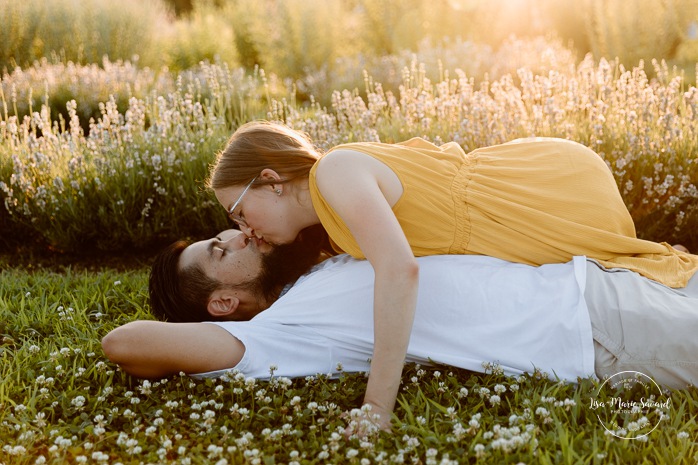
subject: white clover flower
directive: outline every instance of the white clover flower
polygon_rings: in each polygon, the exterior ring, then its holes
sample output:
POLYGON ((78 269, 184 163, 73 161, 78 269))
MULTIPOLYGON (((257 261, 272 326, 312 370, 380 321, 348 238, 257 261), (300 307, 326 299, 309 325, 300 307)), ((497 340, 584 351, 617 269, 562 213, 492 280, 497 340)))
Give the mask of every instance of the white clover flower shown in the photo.
POLYGON ((496 395, 492 395, 489 399, 490 404, 493 406, 499 405, 501 400, 500 396, 496 395))
POLYGON ((501 394, 505 392, 506 391, 506 387, 504 385, 498 384, 496 386, 495 384, 494 390, 497 394, 501 394))
POLYGON ((25 447, 21 446, 12 446, 7 445, 3 446, 3 451, 5 451, 8 455, 15 456, 25 455, 27 451, 25 447))
POLYGON ((74 407, 80 408, 84 406, 86 400, 84 396, 77 396, 71 400, 71 405, 76 406, 74 407))
POLYGON ((689 438, 689 433, 684 431, 677 433, 677 438, 681 440, 684 440, 689 438))
POLYGON ((141 394, 146 395, 152 394, 151 393, 151 382, 148 380, 143 380, 141 384, 138 388, 141 394))

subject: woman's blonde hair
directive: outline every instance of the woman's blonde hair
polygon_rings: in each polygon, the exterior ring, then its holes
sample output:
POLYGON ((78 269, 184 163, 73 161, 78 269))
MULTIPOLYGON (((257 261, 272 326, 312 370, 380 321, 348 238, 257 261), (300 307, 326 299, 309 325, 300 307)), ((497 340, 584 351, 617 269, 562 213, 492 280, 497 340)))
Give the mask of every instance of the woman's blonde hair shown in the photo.
MULTIPOLYGON (((309 171, 321 156, 320 151, 315 148, 308 136, 283 125, 264 121, 253 121, 240 126, 231 137, 223 151, 219 153, 211 171, 207 184, 211 189, 217 189, 243 185, 252 181, 264 169, 272 169, 282 176, 285 182, 308 175, 309 171)), ((253 184, 260 185, 268 183, 258 178, 253 184)))

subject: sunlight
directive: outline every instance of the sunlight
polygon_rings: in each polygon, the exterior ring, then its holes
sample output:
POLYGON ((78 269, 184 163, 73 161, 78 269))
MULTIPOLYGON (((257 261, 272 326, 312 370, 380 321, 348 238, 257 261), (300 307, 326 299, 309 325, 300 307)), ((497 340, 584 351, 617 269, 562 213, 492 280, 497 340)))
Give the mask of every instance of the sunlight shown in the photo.
POLYGON ((534 0, 449 0, 449 6, 456 12, 461 12, 470 13, 477 16, 485 21, 491 22, 493 26, 508 28, 512 34, 528 34, 542 31, 544 26, 540 9, 539 1, 534 0))

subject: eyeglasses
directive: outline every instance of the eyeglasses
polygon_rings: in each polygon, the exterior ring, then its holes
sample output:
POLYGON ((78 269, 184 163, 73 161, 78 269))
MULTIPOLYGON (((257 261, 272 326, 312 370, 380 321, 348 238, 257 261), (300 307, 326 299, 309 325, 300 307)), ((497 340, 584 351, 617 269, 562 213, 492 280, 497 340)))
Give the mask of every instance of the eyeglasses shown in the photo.
POLYGON ((243 198, 254 182, 257 178, 257 175, 245 188, 237 200, 228 211, 228 215, 231 220, 236 223, 239 227, 243 228, 248 227, 245 219, 241 216, 235 213, 234 212, 235 208, 239 205, 243 198))

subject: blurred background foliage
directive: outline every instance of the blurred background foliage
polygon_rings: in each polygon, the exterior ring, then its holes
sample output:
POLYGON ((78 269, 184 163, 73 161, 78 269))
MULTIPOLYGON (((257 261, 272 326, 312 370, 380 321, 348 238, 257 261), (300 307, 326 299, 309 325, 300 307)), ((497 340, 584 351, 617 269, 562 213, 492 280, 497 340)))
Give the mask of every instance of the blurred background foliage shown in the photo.
POLYGON ((10 72, 17 66, 26 67, 45 57, 82 64, 101 63, 105 54, 111 61, 128 60, 152 68, 186 69, 204 60, 220 60, 232 66, 261 67, 287 77, 300 78, 310 70, 333 69, 340 58, 397 54, 406 50, 416 51, 426 39, 434 44, 459 40, 497 47, 510 37, 554 36, 577 51, 579 58, 590 52, 597 58, 617 58, 627 67, 635 65, 639 60, 664 59, 692 68, 698 57, 698 1, 693 0, 124 0, 117 2, 106 0, 0 0, 0 68, 10 72))
POLYGON ((46 102, 55 114, 66 117, 66 102, 77 100, 77 112, 86 130, 90 119, 99 117, 98 104, 113 95, 120 110, 125 110, 129 97, 141 97, 153 90, 164 92, 173 89, 173 73, 195 69, 201 63, 223 64, 252 72, 261 69, 282 78, 298 102, 307 102, 312 98, 328 106, 333 89, 363 89, 365 69, 387 90, 396 91, 402 82, 402 71, 417 55, 425 65, 432 80, 441 79, 440 70, 459 68, 478 81, 486 76, 492 80, 521 66, 551 65, 542 57, 500 53, 504 45, 518 39, 545 37, 580 60, 590 53, 596 58, 616 59, 627 68, 657 58, 677 67, 686 84, 694 84, 698 59, 698 0, 124 0, 117 3, 106 0, 0 0, 0 67, 5 95, 16 94, 16 114, 21 117, 46 102), (488 57, 486 51, 496 59, 470 63, 464 56, 488 57))

